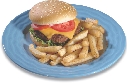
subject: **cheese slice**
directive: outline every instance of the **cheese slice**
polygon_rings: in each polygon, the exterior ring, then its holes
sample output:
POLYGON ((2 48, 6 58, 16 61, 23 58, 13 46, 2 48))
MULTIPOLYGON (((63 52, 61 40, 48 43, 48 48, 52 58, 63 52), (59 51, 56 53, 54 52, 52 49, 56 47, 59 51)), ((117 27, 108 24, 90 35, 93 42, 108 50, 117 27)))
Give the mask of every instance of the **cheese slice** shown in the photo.
POLYGON ((51 35, 58 34, 65 35, 63 36, 70 38, 68 39, 72 39, 76 29, 77 29, 78 23, 79 25, 80 20, 76 18, 75 20, 74 18, 75 25, 75 29, 71 31, 67 32, 60 32, 53 29, 49 27, 45 28, 46 29, 38 30, 42 33, 49 39, 53 36, 51 35))

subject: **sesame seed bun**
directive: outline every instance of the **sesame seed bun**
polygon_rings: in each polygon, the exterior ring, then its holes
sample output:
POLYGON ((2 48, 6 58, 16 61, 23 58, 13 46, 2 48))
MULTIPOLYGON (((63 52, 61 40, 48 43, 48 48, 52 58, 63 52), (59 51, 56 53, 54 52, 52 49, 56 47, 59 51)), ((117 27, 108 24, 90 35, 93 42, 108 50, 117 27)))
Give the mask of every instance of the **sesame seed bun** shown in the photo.
POLYGON ((77 13, 75 8, 69 4, 65 2, 57 0, 45 0, 47 1, 40 2, 33 6, 30 11, 29 14, 29 18, 32 22, 32 23, 40 25, 56 24, 62 23, 65 22, 72 20, 76 18, 77 13))

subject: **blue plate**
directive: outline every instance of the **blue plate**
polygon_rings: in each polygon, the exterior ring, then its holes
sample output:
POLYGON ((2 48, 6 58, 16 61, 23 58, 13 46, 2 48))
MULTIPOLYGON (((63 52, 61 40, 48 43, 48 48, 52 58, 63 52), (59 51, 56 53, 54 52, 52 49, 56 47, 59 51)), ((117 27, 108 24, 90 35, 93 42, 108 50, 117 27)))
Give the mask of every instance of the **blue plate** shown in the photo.
POLYGON ((101 57, 89 63, 77 66, 69 67, 60 66, 60 65, 55 66, 51 66, 47 64, 43 64, 39 62, 38 61, 37 59, 32 56, 28 49, 28 45, 32 43, 32 42, 29 37, 28 29, 31 22, 28 17, 29 10, 19 15, 12 20, 7 26, 3 34, 2 39, 2 44, 5 52, 10 59, 15 63, 21 67, 25 69, 34 73, 39 74, 44 76, 48 76, 62 78, 69 78, 85 76, 99 72, 109 67, 115 63, 122 55, 125 49, 126 44, 126 40, 125 35, 122 29, 119 24, 110 17, 107 15, 97 10, 87 7, 79 5, 74 5, 73 3, 73 6, 77 9, 78 15, 77 17, 82 19, 87 17, 92 18, 99 20, 99 24, 103 26, 105 29, 107 33, 107 37, 106 38, 108 42, 108 46, 107 50, 103 53, 101 57))

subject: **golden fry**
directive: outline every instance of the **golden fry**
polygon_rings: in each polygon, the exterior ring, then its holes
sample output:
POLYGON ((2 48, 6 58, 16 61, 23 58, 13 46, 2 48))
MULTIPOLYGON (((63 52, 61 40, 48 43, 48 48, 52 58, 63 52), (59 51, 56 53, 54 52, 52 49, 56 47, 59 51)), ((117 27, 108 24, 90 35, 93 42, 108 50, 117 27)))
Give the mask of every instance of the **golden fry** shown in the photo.
POLYGON ((91 54, 96 58, 100 57, 99 56, 99 53, 97 49, 96 44, 95 37, 89 34, 88 33, 88 38, 90 45, 91 54))
POLYGON ((50 62, 50 65, 54 66, 55 65, 56 65, 61 62, 61 58, 59 56, 57 59, 50 62))
POLYGON ((45 63, 49 61, 49 56, 45 56, 47 57, 41 58, 40 57, 39 62, 44 63, 45 63))
POLYGON ((79 53, 81 52, 81 49, 76 50, 75 52, 73 52, 70 54, 64 57, 63 60, 65 62, 69 62, 77 58, 79 53))
POLYGON ((89 46, 89 43, 88 38, 84 38, 82 42, 81 41, 82 46, 89 46))
POLYGON ((66 48, 64 47, 58 51, 58 54, 62 57, 66 52, 66 48))
POLYGON ((71 66, 79 64, 82 64, 88 62, 88 61, 93 59, 94 58, 89 52, 87 56, 87 57, 82 59, 78 58, 70 62, 66 62, 62 61, 60 62, 65 66, 71 66))
POLYGON ((97 48, 98 50, 102 50, 103 48, 103 34, 101 32, 101 36, 97 38, 97 48))
POLYGON ((67 53, 71 53, 76 50, 82 48, 82 45, 80 44, 74 44, 76 45, 71 45, 67 47, 67 53))
POLYGON ((94 20, 93 23, 94 25, 98 25, 98 20, 94 20))
POLYGON ((95 24, 93 25, 98 25, 98 20, 93 19, 89 18, 85 18, 87 19, 84 21, 91 23, 95 24))
POLYGON ((49 46, 47 47, 37 46, 36 49, 42 52, 51 53, 58 53, 56 52, 62 48, 62 46, 49 46))
POLYGON ((68 42, 65 46, 67 46, 75 44, 87 36, 88 30, 85 30, 83 31, 78 34, 68 42))
POLYGON ((79 54, 79 58, 82 58, 80 59, 87 57, 88 53, 88 51, 89 47, 87 46, 85 47, 83 47, 83 48, 79 54))
POLYGON ((29 51, 37 58, 42 58, 46 57, 46 53, 42 52, 38 51, 40 50, 35 49, 33 44, 30 44, 29 47, 29 51))
POLYGON ((95 29, 89 29, 88 33, 96 37, 100 37, 101 33, 101 32, 95 29))
POLYGON ((92 28, 93 24, 92 22, 83 22, 82 21, 81 26, 88 29, 92 28))
POLYGON ((51 57, 49 57, 50 60, 54 60, 58 58, 58 55, 56 54, 49 54, 47 55, 51 57))
POLYGON ((100 32, 104 34, 105 31, 103 27, 99 25, 93 25, 91 29, 95 29, 100 31, 100 32))

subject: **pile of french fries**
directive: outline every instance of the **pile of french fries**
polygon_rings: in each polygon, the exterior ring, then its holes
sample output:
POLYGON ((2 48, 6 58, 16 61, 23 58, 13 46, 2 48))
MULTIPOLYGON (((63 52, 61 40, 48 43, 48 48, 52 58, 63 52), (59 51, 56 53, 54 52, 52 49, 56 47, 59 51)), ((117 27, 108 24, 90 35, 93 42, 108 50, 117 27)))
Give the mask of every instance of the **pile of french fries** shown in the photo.
POLYGON ((34 46, 35 45, 31 44, 29 45, 29 49, 32 54, 42 63, 48 63, 53 66, 54 65, 56 65, 60 63, 65 66, 71 66, 85 63, 93 59, 99 58, 100 54, 99 56, 99 51, 102 50, 103 50, 103 35, 105 32, 104 28, 102 26, 98 25, 98 20, 94 20, 94 19, 87 18, 86 20, 81 20, 81 24, 83 28, 84 26, 84 30, 75 36, 74 37, 74 38, 69 41, 66 45, 62 47, 63 46, 47 46, 49 47, 37 46, 35 49, 34 46))

